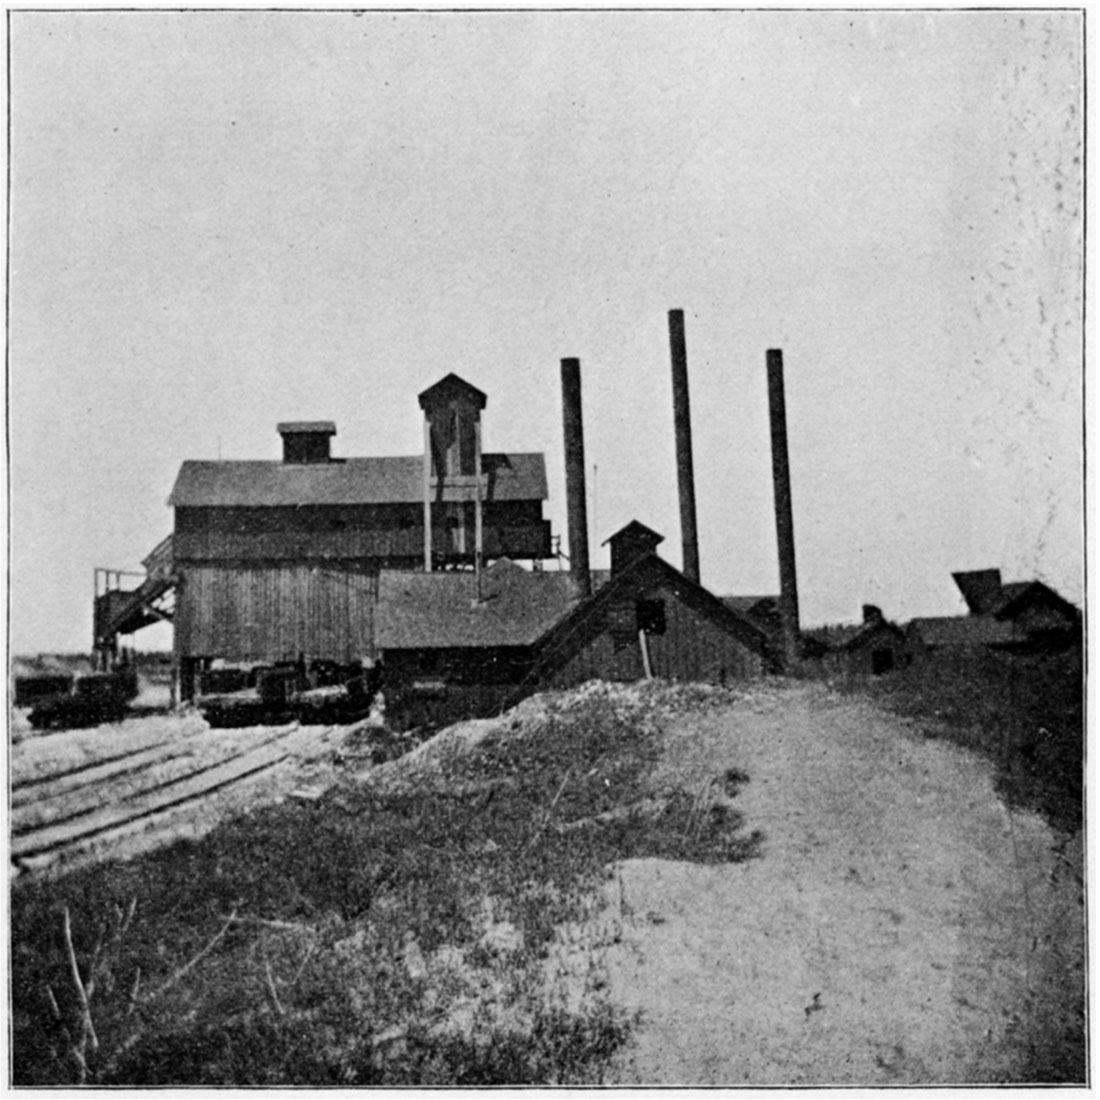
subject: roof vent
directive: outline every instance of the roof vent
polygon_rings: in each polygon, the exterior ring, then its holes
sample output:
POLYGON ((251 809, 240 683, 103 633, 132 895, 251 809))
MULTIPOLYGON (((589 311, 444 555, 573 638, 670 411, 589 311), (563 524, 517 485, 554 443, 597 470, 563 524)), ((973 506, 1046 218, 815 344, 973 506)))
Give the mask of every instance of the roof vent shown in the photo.
POLYGON ((656 553, 656 546, 664 540, 663 536, 636 520, 632 521, 607 539, 603 545, 611 544, 611 576, 616 576, 640 558, 656 553))
POLYGON ((283 463, 288 464, 301 464, 326 463, 331 461, 330 448, 330 437, 336 434, 335 423, 327 421, 314 422, 288 422, 278 424, 277 429, 283 440, 283 463))

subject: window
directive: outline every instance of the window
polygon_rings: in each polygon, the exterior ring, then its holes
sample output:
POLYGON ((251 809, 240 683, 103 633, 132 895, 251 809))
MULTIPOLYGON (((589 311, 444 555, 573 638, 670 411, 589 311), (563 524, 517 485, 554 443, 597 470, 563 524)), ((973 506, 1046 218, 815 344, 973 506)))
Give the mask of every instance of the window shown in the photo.
POLYGON ((883 648, 872 650, 872 673, 875 675, 881 675, 893 670, 894 666, 894 655, 892 650, 883 648))
POLYGON ((643 631, 648 634, 659 635, 666 633, 666 622, 664 601, 659 599, 640 599, 636 601, 635 610, 636 627, 638 631, 643 631))

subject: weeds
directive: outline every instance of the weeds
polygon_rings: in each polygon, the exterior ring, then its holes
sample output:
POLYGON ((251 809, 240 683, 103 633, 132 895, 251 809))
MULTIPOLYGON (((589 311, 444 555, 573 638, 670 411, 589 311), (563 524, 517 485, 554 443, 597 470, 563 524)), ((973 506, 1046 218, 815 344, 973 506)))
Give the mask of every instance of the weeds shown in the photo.
POLYGON ((658 728, 612 694, 597 695, 502 728, 450 762, 448 775, 415 789, 385 793, 350 784, 310 804, 276 806, 128 864, 105 865, 52 883, 17 884, 13 892, 13 1066, 17 1084, 169 1085, 598 1084, 611 1057, 628 1039, 631 1021, 606 1001, 600 969, 590 949, 581 992, 567 1008, 547 1000, 544 969, 560 927, 591 916, 591 899, 608 863, 641 854, 711 862, 747 859, 757 853, 759 837, 740 835, 741 819, 726 800, 747 777, 732 772, 695 793, 675 792, 656 800, 646 782, 661 749, 658 728), (117 932, 99 931, 102 913, 130 913, 117 932))
POLYGON ((899 713, 933 719, 928 735, 944 738, 987 755, 996 763, 998 791, 1012 804, 1040 811, 1054 826, 1070 833, 1081 827, 1083 810, 1083 671, 1079 650, 1056 654, 1015 656, 989 651, 936 656, 912 663, 907 669, 868 683, 866 689, 899 713))

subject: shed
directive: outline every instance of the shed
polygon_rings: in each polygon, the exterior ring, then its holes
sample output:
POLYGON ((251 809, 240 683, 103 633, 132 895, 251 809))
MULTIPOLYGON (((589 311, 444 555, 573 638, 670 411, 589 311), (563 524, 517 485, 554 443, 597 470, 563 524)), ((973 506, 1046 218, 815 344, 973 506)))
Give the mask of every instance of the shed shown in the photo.
MULTIPOLYGON (((571 610, 538 643, 538 657, 533 676, 543 686, 566 687, 592 679, 631 681, 645 676, 648 669, 652 676, 674 680, 723 682, 746 679, 760 674, 769 667, 768 643, 764 633, 749 620, 726 607, 719 599, 657 556, 653 549, 623 564, 623 556, 614 557, 611 575, 605 584, 571 610)), ((642 524, 635 524, 619 532, 629 544, 642 524)))
POLYGON ((1022 653, 1065 648, 1081 642, 1081 615, 1076 607, 1044 583, 1037 580, 1003 583, 999 569, 993 568, 954 573, 953 577, 968 607, 968 615, 914 619, 909 625, 907 635, 911 651, 916 653, 955 648, 987 647, 1022 653))
POLYGON ((519 683, 527 677, 532 663, 534 644, 576 603, 569 573, 529 571, 505 559, 484 570, 480 577, 469 571, 422 573, 386 570, 379 574, 374 643, 385 664, 387 683, 408 683, 418 679, 437 678, 449 684, 519 683))
POLYGON ((908 663, 909 655, 905 632, 896 624, 887 620, 880 609, 873 605, 863 605, 863 622, 848 627, 832 628, 817 635, 817 639, 824 643, 823 664, 828 671, 852 675, 880 675, 903 667, 908 663))

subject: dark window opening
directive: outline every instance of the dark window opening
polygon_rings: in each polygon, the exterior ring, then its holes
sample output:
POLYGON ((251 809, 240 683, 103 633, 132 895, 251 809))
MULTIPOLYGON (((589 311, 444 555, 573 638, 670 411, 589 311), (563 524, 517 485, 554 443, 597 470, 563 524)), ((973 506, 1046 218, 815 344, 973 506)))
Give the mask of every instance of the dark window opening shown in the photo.
POLYGON ((664 600, 640 599, 635 604, 635 615, 637 629, 648 634, 659 635, 666 633, 666 622, 664 600))
POLYGON ((872 673, 875 675, 881 675, 894 669, 894 655, 892 650, 886 649, 877 649, 872 652, 872 673))

